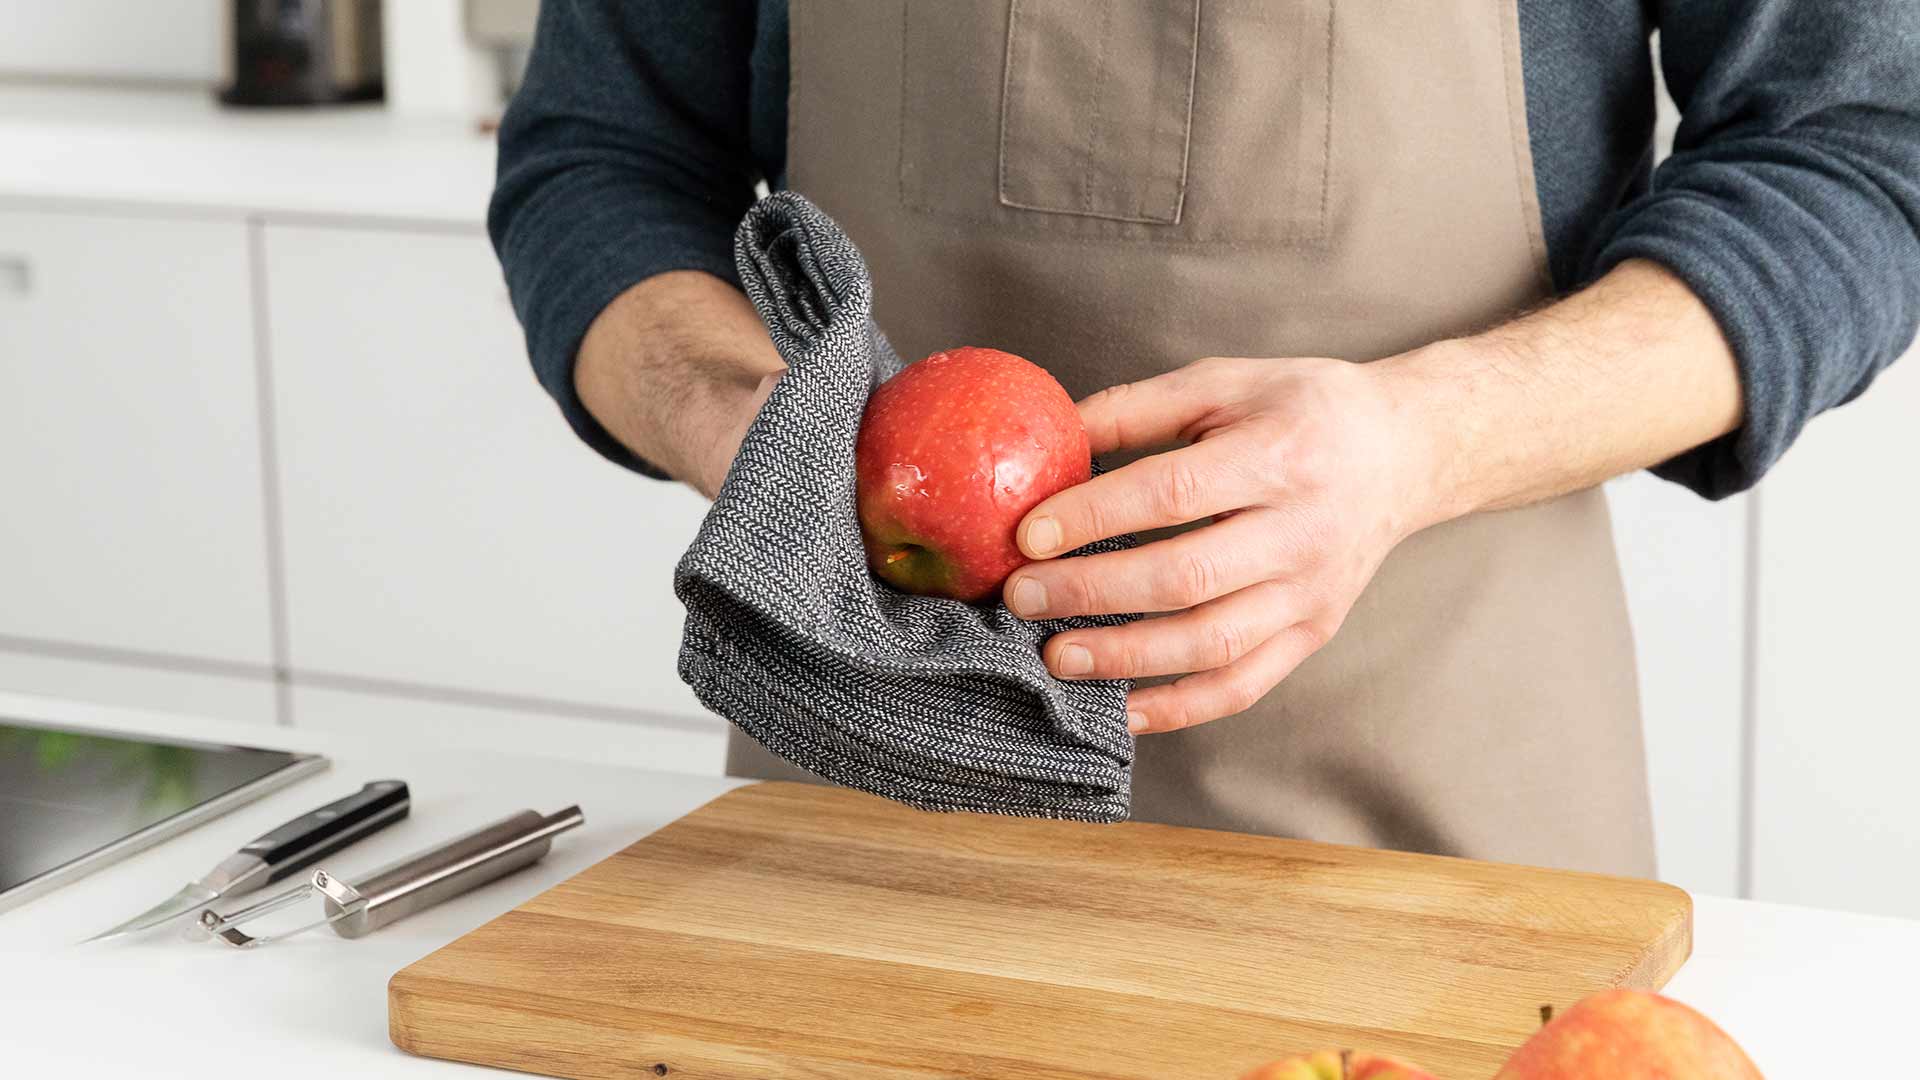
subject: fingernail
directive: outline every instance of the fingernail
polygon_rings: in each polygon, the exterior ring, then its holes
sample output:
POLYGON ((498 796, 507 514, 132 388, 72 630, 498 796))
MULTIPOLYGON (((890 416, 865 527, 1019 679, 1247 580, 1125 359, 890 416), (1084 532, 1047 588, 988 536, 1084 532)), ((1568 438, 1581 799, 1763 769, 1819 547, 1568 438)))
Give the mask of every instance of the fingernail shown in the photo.
POLYGON ((1147 719, 1143 714, 1129 710, 1126 715, 1127 726, 1130 733, 1136 735, 1145 732, 1147 725, 1147 719))
POLYGON ((1061 542, 1061 529, 1056 519, 1049 517, 1039 517, 1029 523, 1026 534, 1027 545, 1030 552, 1039 556, 1052 554, 1061 542))
POLYGON ((1046 591, 1042 584, 1030 577, 1022 577, 1014 586, 1009 597, 1009 603, 1016 613, 1024 617, 1032 618, 1041 615, 1044 611, 1046 603, 1046 591))
POLYGON ((1076 644, 1068 644, 1058 650, 1055 667, 1058 674, 1062 676, 1078 676, 1086 674, 1092 670, 1092 659, 1090 651, 1083 646, 1076 644))

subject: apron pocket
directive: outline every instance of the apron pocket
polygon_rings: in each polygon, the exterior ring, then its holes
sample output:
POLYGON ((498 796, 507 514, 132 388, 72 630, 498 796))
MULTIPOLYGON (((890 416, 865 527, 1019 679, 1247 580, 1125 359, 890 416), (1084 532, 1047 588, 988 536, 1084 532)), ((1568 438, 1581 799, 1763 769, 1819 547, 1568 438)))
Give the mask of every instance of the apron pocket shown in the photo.
POLYGON ((1334 128, 1333 0, 906 0, 902 3, 898 177, 901 205, 929 217, 1076 242, 1113 241, 1200 245, 1325 246, 1341 200, 1329 183, 1338 134, 1334 128))
POLYGON ((1153 224, 1178 224, 1184 196, 1199 24, 1199 0, 1159 0, 1098 4, 1093 11, 1075 0, 1014 0, 1009 11, 999 153, 998 197, 1003 206, 1153 224))

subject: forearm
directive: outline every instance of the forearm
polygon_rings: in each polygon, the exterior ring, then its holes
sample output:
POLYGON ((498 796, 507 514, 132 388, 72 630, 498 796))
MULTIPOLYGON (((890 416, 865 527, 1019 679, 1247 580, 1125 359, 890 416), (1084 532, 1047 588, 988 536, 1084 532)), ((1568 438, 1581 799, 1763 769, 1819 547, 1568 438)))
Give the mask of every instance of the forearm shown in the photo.
POLYGON ((717 491, 746 426, 763 396, 763 381, 785 367, 749 301, 732 285, 702 271, 677 271, 653 276, 622 293, 592 321, 577 355, 573 381, 581 399, 596 420, 638 456, 712 497, 717 491))
POLYGON ((1435 344, 1371 365, 1416 439, 1427 477, 1426 521, 1437 522, 1477 511, 1516 507, 1588 487, 1617 475, 1649 467, 1734 430, 1743 420, 1742 390, 1734 355, 1711 312, 1678 277, 1653 262, 1631 259, 1578 293, 1488 332, 1435 344))

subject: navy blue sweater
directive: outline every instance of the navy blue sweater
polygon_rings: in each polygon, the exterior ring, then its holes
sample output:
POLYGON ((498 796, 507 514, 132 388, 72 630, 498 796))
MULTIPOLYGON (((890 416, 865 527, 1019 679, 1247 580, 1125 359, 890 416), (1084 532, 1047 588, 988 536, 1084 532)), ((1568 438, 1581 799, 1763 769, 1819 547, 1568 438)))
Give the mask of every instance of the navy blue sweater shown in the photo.
MULTIPOLYGON (((1528 125, 1552 273, 1559 288, 1574 289, 1631 256, 1652 259, 1676 271, 1715 313, 1738 357, 1748 413, 1740 430, 1654 470, 1713 498, 1750 487, 1785 450, 1812 415, 1854 398, 1911 343, 1920 314, 1920 0, 1519 0, 1528 125), (1652 169, 1654 80, 1648 38, 1658 29, 1662 70, 1682 117, 1672 156, 1652 169)), ((784 176, 787 78, 787 0, 545 0, 526 81, 505 115, 490 226, 539 378, 581 437, 616 462, 644 468, 585 411, 572 385, 574 355, 590 321, 622 290, 660 271, 697 268, 734 281, 730 237, 761 179, 778 188, 784 176)))

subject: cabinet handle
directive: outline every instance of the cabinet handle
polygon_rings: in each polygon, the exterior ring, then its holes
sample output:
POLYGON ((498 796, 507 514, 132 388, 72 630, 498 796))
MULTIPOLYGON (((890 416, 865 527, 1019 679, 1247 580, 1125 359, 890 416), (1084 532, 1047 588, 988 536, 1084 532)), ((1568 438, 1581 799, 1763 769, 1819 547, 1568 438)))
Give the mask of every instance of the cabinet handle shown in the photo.
POLYGON ((30 265, 25 257, 0 254, 0 294, 26 295, 30 292, 31 280, 30 265))

